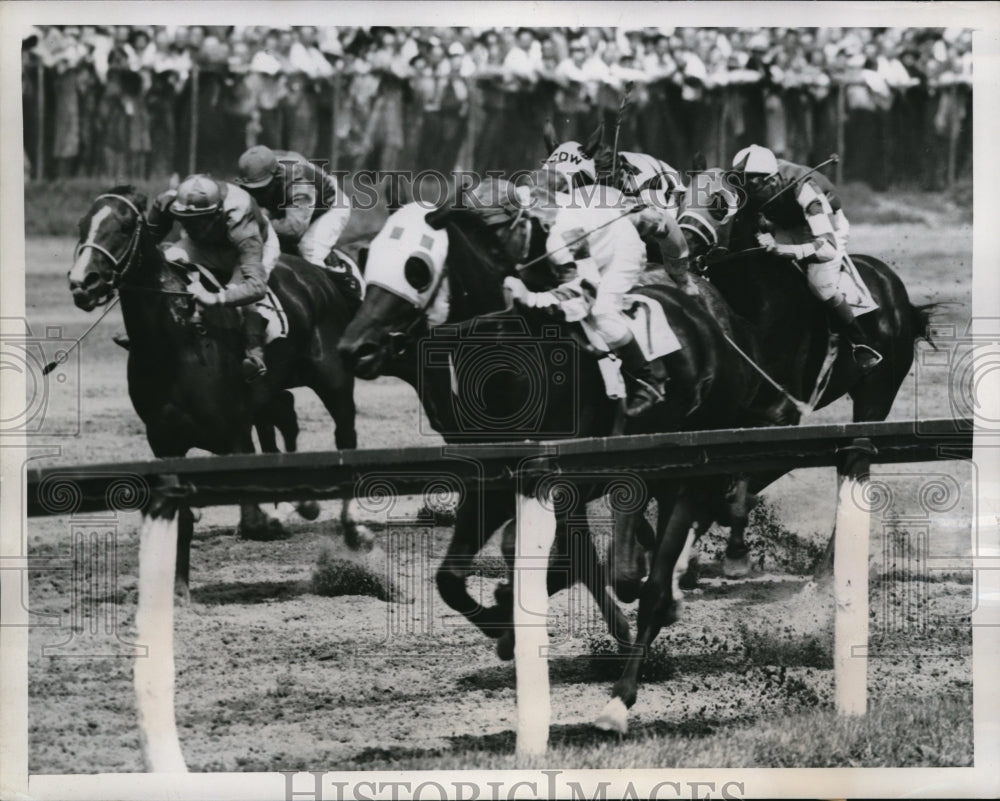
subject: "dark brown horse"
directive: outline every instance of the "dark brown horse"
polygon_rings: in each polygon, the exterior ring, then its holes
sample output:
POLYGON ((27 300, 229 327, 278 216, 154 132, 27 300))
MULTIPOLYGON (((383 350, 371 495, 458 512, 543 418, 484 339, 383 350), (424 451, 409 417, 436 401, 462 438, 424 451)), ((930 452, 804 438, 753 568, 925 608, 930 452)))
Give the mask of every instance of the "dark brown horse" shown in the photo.
MULTIPOLYGON (((902 280, 887 264, 869 255, 850 256, 879 309, 860 316, 858 321, 884 359, 870 374, 863 374, 852 358, 850 345, 842 337, 831 351, 830 324, 822 303, 812 294, 802 273, 790 260, 760 251, 754 238, 758 210, 740 201, 743 196, 732 174, 717 169, 693 171, 679 219, 693 256, 698 258, 707 277, 737 315, 749 322, 760 349, 758 364, 783 391, 765 383, 754 410, 757 425, 795 425, 801 421, 803 406, 819 409, 847 394, 852 400, 854 422, 885 420, 914 359, 914 344, 921 338, 929 339, 928 327, 936 304, 912 305, 902 280), (732 194, 736 196, 736 212, 732 213, 732 194)), ((745 560, 746 548, 741 536, 731 537, 726 556, 745 560)), ((749 491, 759 491, 781 474, 753 476, 749 491)))
MULTIPOLYGON (((502 281, 515 265, 480 219, 462 211, 442 215, 432 212, 427 218, 448 234, 447 259, 436 265, 397 249, 383 263, 374 246, 368 262, 368 287, 365 301, 342 339, 341 352, 360 378, 393 374, 415 385, 430 419, 446 440, 552 439, 570 436, 606 436, 615 433, 618 404, 608 399, 596 359, 579 346, 572 326, 530 311, 503 313, 502 281), (429 331, 425 317, 430 307, 446 320, 429 331)), ((644 417, 629 421, 624 433, 741 426, 758 390, 756 374, 727 347, 723 334, 755 353, 754 342, 708 285, 705 304, 695 303, 674 286, 654 285, 637 289, 660 303, 683 348, 665 357, 668 399, 644 417)), ((642 489, 661 503, 649 575, 639 591, 639 629, 635 648, 630 647, 626 673, 614 689, 617 707, 635 703, 637 676, 648 646, 663 627, 677 618, 672 578, 694 520, 717 517, 714 505, 724 493, 725 481, 704 478, 665 485, 650 483, 642 489)), ((467 593, 466 582, 474 557, 491 535, 514 511, 513 489, 480 491, 472 487, 457 510, 454 535, 436 577, 443 600, 493 638, 510 634, 512 600, 501 591, 497 606, 485 607, 467 593)), ((611 566, 599 562, 586 523, 585 504, 603 488, 593 477, 567 478, 579 487, 569 508, 557 508, 557 552, 570 555, 558 577, 549 567, 549 592, 582 579, 598 601, 614 636, 623 641, 623 620, 603 588, 611 579, 611 566), (571 531, 566 522, 572 517, 579 524, 571 531)), ((424 234, 430 243, 439 232, 428 223, 424 234)), ((384 230, 392 232, 396 223, 391 216, 384 230)), ((621 514, 634 518, 634 508, 621 514)))
MULTIPOLYGON (((155 457, 183 456, 193 447, 219 454, 254 452, 250 426, 256 421, 276 422, 286 435, 286 446, 294 448, 297 425, 288 387, 308 386, 316 392, 334 419, 336 446, 342 449, 356 448, 353 376, 344 367, 336 347, 350 316, 347 303, 322 269, 296 257, 283 255, 269 276, 269 284, 281 301, 288 318, 289 334, 270 343, 265 350, 268 371, 265 379, 249 386, 240 375, 243 347, 239 309, 223 307, 197 308, 186 286, 185 271, 167 261, 145 228, 146 198, 129 186, 118 186, 99 196, 80 221, 77 257, 68 278, 75 305, 88 312, 120 294, 123 318, 130 343, 127 371, 129 396, 146 429, 147 439, 155 457)), ((275 536, 275 522, 250 503, 241 508, 240 531, 246 536, 275 536)), ((179 520, 178 585, 186 593, 193 520, 188 509, 179 520)), ((340 518, 349 544, 357 542, 357 531, 345 501, 340 518)), ((264 436, 261 443, 270 451, 274 438, 264 436)))

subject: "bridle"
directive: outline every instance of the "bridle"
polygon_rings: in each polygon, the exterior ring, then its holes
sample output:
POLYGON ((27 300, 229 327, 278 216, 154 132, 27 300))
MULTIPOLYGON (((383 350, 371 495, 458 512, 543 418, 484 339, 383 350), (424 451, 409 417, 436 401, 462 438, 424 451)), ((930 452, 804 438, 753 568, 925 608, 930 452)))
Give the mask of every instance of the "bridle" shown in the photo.
POLYGON ((112 263, 114 270, 114 277, 110 285, 112 291, 104 301, 97 305, 104 305, 110 301, 114 290, 118 288, 126 274, 130 271, 137 261, 141 260, 139 245, 139 238, 145 219, 143 212, 128 198, 121 195, 108 193, 100 195, 95 199, 95 203, 102 199, 114 199, 120 201, 130 208, 136 216, 136 221, 131 238, 122 255, 118 257, 114 256, 108 249, 95 242, 84 242, 77 245, 73 259, 78 258, 81 252, 86 249, 95 250, 103 255, 112 263))

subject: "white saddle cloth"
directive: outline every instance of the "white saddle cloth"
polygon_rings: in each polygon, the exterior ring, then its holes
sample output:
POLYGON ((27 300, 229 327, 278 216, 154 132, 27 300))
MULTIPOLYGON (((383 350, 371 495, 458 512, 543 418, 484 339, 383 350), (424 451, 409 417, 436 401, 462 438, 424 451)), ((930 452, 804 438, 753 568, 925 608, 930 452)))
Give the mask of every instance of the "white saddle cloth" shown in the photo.
POLYGON ((838 281, 838 288, 843 294, 847 302, 851 307, 855 317, 868 313, 879 308, 850 257, 844 256, 838 281))
MULTIPOLYGON (((681 349, 681 344, 671 328, 661 305, 652 298, 639 294, 625 294, 624 299, 624 319, 648 362, 681 349)), ((621 362, 609 349, 606 343, 586 319, 580 322, 591 344, 598 350, 608 354, 600 358, 598 362, 609 398, 618 399, 626 397, 626 389, 621 371, 621 362)))

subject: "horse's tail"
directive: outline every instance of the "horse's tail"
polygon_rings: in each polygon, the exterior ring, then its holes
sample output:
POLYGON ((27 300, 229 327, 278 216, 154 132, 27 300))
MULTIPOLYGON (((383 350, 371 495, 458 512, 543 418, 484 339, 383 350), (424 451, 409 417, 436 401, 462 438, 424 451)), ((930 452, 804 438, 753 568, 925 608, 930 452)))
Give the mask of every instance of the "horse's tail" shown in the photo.
POLYGON ((911 320, 916 332, 916 340, 923 339, 935 350, 939 349, 932 335, 932 326, 935 316, 942 306, 948 302, 936 302, 920 305, 910 305, 911 320))

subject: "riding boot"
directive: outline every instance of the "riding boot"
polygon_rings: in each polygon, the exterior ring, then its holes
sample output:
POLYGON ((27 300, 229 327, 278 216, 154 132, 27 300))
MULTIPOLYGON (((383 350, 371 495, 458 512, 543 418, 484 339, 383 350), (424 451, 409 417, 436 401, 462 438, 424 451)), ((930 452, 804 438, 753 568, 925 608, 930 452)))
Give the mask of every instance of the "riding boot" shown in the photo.
POLYGON ((261 314, 246 306, 243 310, 243 329, 245 349, 245 357, 242 363, 242 369, 244 378, 247 383, 257 381, 267 373, 263 350, 265 345, 267 322, 261 314))
POLYGON ((112 336, 112 341, 117 345, 127 351, 130 351, 130 341, 126 332, 122 331, 119 331, 112 336))
POLYGON ((661 383, 655 376, 651 365, 646 359, 638 343, 633 339, 615 350, 616 355, 621 359, 623 372, 632 378, 632 387, 625 412, 628 417, 638 417, 665 399, 661 383))
POLYGON ((855 362, 864 373, 868 373, 882 361, 883 357, 871 344, 867 336, 856 319, 850 306, 843 295, 839 294, 825 301, 826 305, 832 312, 836 322, 846 336, 852 347, 852 353, 855 362))

